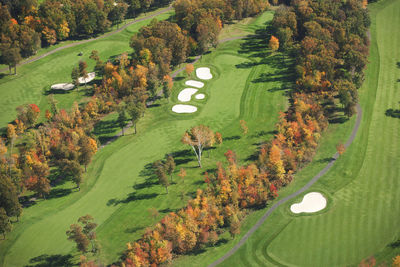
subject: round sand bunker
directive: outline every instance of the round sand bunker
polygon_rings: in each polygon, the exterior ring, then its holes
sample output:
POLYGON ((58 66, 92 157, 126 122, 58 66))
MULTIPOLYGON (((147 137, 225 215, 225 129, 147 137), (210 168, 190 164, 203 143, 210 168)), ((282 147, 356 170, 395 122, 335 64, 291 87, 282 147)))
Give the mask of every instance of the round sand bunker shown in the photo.
POLYGON ((326 198, 320 193, 316 192, 312 192, 305 195, 300 203, 296 203, 292 205, 291 205, 290 209, 292 212, 297 214, 302 212, 307 213, 313 213, 321 210, 325 208, 327 203, 326 198))
POLYGON ((201 88, 204 87, 204 83, 202 82, 197 81, 193 80, 189 80, 185 82, 185 85, 197 88, 201 88))
POLYGON ((205 95, 203 94, 198 94, 194 97, 199 100, 206 98, 205 97, 205 95))
POLYGON ((88 73, 88 77, 85 79, 82 77, 81 76, 78 80, 80 84, 83 84, 88 83, 94 79, 95 77, 95 72, 90 72, 92 73, 88 73))
POLYGON ((51 86, 51 89, 54 90, 63 90, 68 91, 74 89, 74 85, 70 83, 58 83, 60 84, 55 84, 51 86))
POLYGON ((178 105, 174 105, 172 108, 172 111, 176 113, 193 113, 197 111, 197 107, 189 105, 185 105, 179 104, 178 105))
POLYGON ((202 68, 197 68, 196 70, 196 74, 199 79, 206 80, 212 79, 213 77, 211 73, 210 68, 206 67, 200 67, 202 68))
POLYGON ((180 92, 178 96, 178 100, 182 102, 187 102, 191 100, 191 96, 197 92, 198 90, 196 89, 190 88, 186 88, 184 89, 180 92))

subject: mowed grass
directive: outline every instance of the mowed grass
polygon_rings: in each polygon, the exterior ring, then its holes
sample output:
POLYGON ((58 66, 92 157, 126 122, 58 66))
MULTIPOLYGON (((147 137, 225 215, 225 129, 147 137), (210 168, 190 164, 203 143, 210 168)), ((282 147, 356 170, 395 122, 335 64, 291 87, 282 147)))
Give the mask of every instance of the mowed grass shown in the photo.
MULTIPOLYGON (((390 108, 397 109, 400 98, 400 69, 396 66, 400 59, 400 52, 398 48, 400 41, 400 33, 397 28, 400 23, 400 0, 387 0, 369 6, 372 21, 371 32, 371 48, 368 67, 364 84, 360 91, 361 104, 363 109, 363 120, 356 138, 345 153, 335 164, 331 171, 312 187, 310 191, 319 191, 327 196, 329 203, 327 209, 315 215, 297 216, 290 213, 289 208, 292 203, 300 201, 302 196, 279 208, 250 238, 234 255, 223 262, 220 266, 229 266, 234 264, 240 266, 357 266, 360 261, 374 255, 378 261, 390 265, 393 257, 400 253, 399 241, 400 205, 400 167, 399 162, 400 120, 385 116, 385 111, 390 108)), ((324 136, 314 161, 296 175, 296 181, 279 193, 281 198, 297 190, 319 172, 334 153, 336 144, 347 140, 354 123, 354 119, 341 125, 331 125, 324 136)))
MULTIPOLYGON (((204 187, 203 172, 214 170, 216 161, 224 161, 224 153, 229 149, 237 150, 239 162, 243 164, 249 161, 253 152, 257 150, 259 143, 272 137, 274 126, 278 118, 278 111, 287 109, 287 99, 284 94, 291 76, 287 68, 289 61, 284 62, 279 54, 269 55, 266 49, 265 37, 261 33, 258 38, 228 42, 220 46, 214 51, 204 56, 196 66, 209 66, 215 78, 206 82, 205 88, 198 90, 207 94, 205 101, 193 101, 189 103, 200 107, 196 114, 178 116, 170 110, 175 101, 177 93, 184 88, 185 77, 180 76, 175 84, 173 96, 168 104, 166 100, 159 100, 154 107, 150 108, 138 126, 138 134, 134 136, 132 128, 121 138, 99 151, 90 165, 80 192, 71 189, 75 187, 69 182, 56 188, 58 194, 25 210, 20 222, 15 224, 15 228, 0 245, 1 266, 22 266, 28 264, 44 264, 56 259, 64 265, 77 261, 78 255, 72 242, 67 241, 65 231, 82 215, 91 214, 99 225, 97 229, 97 235, 102 247, 100 258, 107 263, 116 262, 124 249, 126 242, 135 240, 142 235, 146 228, 166 214, 184 206, 189 197, 193 197, 198 188, 204 187), (194 156, 189 148, 180 143, 180 139, 185 130, 200 123, 208 125, 215 131, 220 131, 225 139, 221 146, 204 153, 203 168, 199 170, 194 156), (164 157, 167 153, 172 153, 176 158, 177 169, 173 176, 173 182, 169 189, 169 194, 159 185, 150 168, 151 163, 164 157), (239 126, 239 119, 245 119, 248 123, 250 133, 246 136, 242 136, 239 126), (160 216, 154 220, 148 217, 148 208, 155 208, 160 212, 160 216), (180 168, 185 168, 188 174, 184 182, 176 175, 180 168)), ((257 21, 259 28, 265 28, 265 23, 271 20, 272 12, 266 12, 257 21)), ((111 115, 106 120, 113 121, 115 117, 111 115)), ((109 123, 111 130, 115 131, 113 124, 109 123)))
MULTIPOLYGON (((131 53, 131 49, 129 46, 129 41, 132 35, 145 25, 146 25, 152 20, 148 19, 132 25, 121 32, 109 37, 76 46, 62 50, 37 61, 22 66, 17 69, 17 76, 9 75, 3 76, 0 80, 0 127, 5 127, 8 123, 16 118, 16 107, 23 104, 30 103, 38 104, 41 110, 48 109, 47 96, 50 93, 55 93, 55 97, 59 102, 60 108, 70 108, 74 101, 82 102, 86 101, 86 97, 90 94, 90 89, 81 88, 67 93, 58 93, 50 91, 50 86, 56 83, 71 82, 71 72, 73 67, 77 66, 79 61, 84 59, 88 64, 88 71, 92 71, 95 64, 89 57, 92 50, 99 51, 100 56, 103 61, 125 52, 131 53), (78 56, 79 52, 83 52, 83 56, 78 56)), ((157 16, 157 20, 164 20, 173 15, 173 11, 170 11, 157 16)))

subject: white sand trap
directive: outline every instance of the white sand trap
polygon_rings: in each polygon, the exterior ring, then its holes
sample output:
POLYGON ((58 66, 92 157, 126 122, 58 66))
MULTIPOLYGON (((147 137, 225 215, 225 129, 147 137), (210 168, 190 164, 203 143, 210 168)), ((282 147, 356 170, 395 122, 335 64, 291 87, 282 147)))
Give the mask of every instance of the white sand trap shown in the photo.
POLYGON ((193 80, 189 80, 185 82, 185 85, 197 88, 201 88, 204 87, 204 83, 202 82, 197 81, 193 80))
POLYGON ((90 72, 92 73, 88 73, 88 77, 85 79, 82 77, 81 76, 78 80, 80 84, 84 84, 85 82, 88 83, 94 79, 95 77, 95 72, 90 72))
POLYGON ((206 98, 205 97, 205 95, 203 94, 198 94, 194 97, 199 100, 206 98))
POLYGON ((199 79, 206 80, 212 79, 213 77, 210 71, 210 68, 206 67, 200 67, 202 68, 197 68, 196 70, 196 74, 199 79))
POLYGON ((191 100, 191 96, 197 92, 198 90, 196 89, 190 88, 186 88, 184 89, 180 92, 178 96, 178 100, 182 102, 187 102, 191 100))
POLYGON ((300 203, 293 204, 290 208, 292 212, 297 214, 302 212, 309 213, 313 213, 321 210, 325 208, 327 203, 326 198, 320 193, 316 192, 312 192, 305 195, 300 203))
POLYGON ((197 111, 197 107, 189 105, 185 105, 179 104, 178 105, 174 105, 172 108, 172 111, 176 113, 193 113, 197 111))
POLYGON ((69 83, 58 83, 60 84, 55 84, 51 86, 51 89, 54 90, 64 90, 66 91, 74 89, 75 86, 73 84, 69 83))

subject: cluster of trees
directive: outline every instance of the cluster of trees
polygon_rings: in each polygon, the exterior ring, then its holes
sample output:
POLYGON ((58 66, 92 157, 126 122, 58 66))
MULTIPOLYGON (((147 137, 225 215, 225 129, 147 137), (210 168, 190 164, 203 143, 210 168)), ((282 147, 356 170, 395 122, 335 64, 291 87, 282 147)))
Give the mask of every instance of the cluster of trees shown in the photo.
POLYGON ((240 19, 258 14, 268 6, 268 1, 264 0, 232 0, 228 1, 218 0, 179 0, 174 3, 174 5, 177 23, 184 31, 188 32, 190 36, 189 43, 191 50, 197 53, 202 53, 208 50, 209 47, 216 46, 218 42, 218 35, 224 23, 228 22, 234 19, 240 19))
MULTIPOLYGON (((281 113, 275 138, 261 147, 257 161, 247 166, 237 167, 235 152, 229 151, 225 154, 229 165, 225 168, 219 163, 216 175, 205 173, 205 180, 207 187, 206 191, 199 190, 195 199, 189 201, 188 205, 176 213, 171 213, 165 217, 152 229, 148 229, 142 238, 136 242, 128 244, 124 266, 139 266, 158 265, 170 261, 174 254, 184 254, 208 245, 212 245, 217 242, 219 234, 228 229, 233 236, 240 232, 240 221, 244 213, 244 209, 265 206, 267 200, 276 197, 279 188, 291 182, 294 172, 304 164, 312 159, 322 132, 328 125, 329 106, 336 105, 335 99, 339 99, 345 114, 351 116, 354 112, 354 107, 357 102, 357 89, 362 83, 364 69, 367 61, 368 45, 367 30, 370 22, 365 7, 365 1, 352 0, 346 1, 328 1, 294 0, 291 5, 279 7, 273 19, 274 34, 269 41, 269 46, 272 51, 281 50, 291 54, 296 60, 296 86, 291 94, 291 105, 286 113, 281 113)), ((194 22, 201 15, 180 18, 181 13, 177 12, 177 19, 184 30, 194 32, 197 28, 194 22)), ((192 130, 184 134, 182 141, 192 146, 197 156, 201 155, 198 144, 196 149, 192 130)), ((176 1, 175 6, 183 9, 190 5, 189 1, 176 1)), ((206 145, 212 135, 208 131, 204 131, 202 146, 206 145)), ((212 3, 217 8, 218 1, 200 1, 200 3, 212 3)), ((247 132, 246 123, 240 122, 243 133, 247 132)), ((201 5, 197 5, 191 12, 201 9, 201 5)))
POLYGON ((170 261, 174 254, 185 254, 205 246, 215 245, 218 241, 220 235, 227 229, 233 238, 240 233, 240 222, 246 214, 241 209, 265 205, 266 201, 274 197, 276 189, 265 174, 260 172, 254 164, 244 167, 238 166, 236 162, 236 156, 231 150, 225 154, 229 165, 226 169, 219 163, 216 175, 205 173, 205 180, 208 186, 204 191, 199 189, 195 198, 189 201, 186 207, 177 212, 173 212, 164 217, 153 229, 148 229, 142 238, 136 242, 127 244, 125 266, 143 266, 158 265, 170 261))
POLYGON ((339 99, 345 115, 352 116, 355 112, 355 106, 358 100, 357 88, 361 87, 364 77, 363 71, 367 62, 369 40, 366 32, 370 23, 365 1, 353 0, 344 2, 340 1, 312 1, 294 0, 289 6, 281 6, 277 11, 272 22, 274 34, 279 40, 281 50, 289 50, 296 58, 297 63, 296 70, 297 77, 296 90, 300 92, 313 93, 320 96, 319 102, 325 104, 326 116, 335 104, 335 98, 339 99))
POLYGON ((103 33, 112 25, 121 23, 127 17, 135 17, 138 13, 147 11, 152 7, 161 6, 167 4, 170 0, 144 0, 146 1, 132 0, 117 1, 111 0, 48 0, 41 2, 39 6, 36 0, 0 0, 0 62, 7 65, 11 68, 16 66, 24 57, 28 57, 35 54, 38 49, 42 46, 52 45, 59 41, 65 40, 71 38, 85 38, 97 34, 103 33))
MULTIPOLYGON (((49 99, 51 110, 46 110, 45 114, 46 122, 37 123, 41 111, 36 104, 24 105, 17 108, 17 119, 12 123, 8 124, 6 137, 0 141, 0 213, 6 212, 8 222, 12 217, 19 217, 22 211, 18 196, 28 190, 35 192, 38 198, 46 198, 51 192, 51 180, 55 183, 65 180, 72 180, 79 191, 83 179, 83 175, 94 154, 97 152, 98 144, 95 137, 91 133, 93 125, 100 116, 101 112, 110 112, 109 103, 104 103, 98 97, 93 97, 87 104, 80 107, 76 102, 69 112, 63 109, 59 110, 56 102, 50 95, 49 99)), ((1 234, 7 232, 10 228, 0 229, 1 234)))

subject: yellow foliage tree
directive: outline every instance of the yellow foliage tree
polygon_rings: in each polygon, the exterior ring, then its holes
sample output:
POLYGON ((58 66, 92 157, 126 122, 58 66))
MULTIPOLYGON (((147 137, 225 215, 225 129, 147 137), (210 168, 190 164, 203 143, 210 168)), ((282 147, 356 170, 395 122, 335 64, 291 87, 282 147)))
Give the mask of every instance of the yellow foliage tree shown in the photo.
POLYGON ((276 36, 271 36, 270 40, 269 41, 269 48, 273 51, 277 51, 279 48, 279 42, 278 38, 274 37, 276 36))

